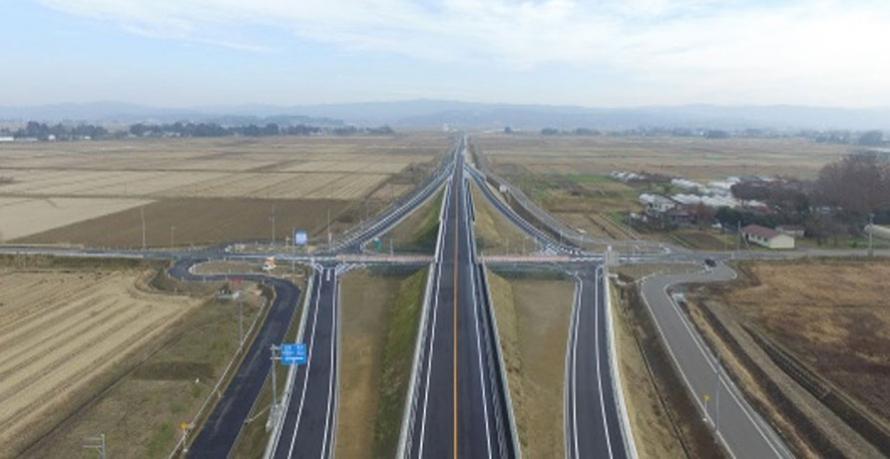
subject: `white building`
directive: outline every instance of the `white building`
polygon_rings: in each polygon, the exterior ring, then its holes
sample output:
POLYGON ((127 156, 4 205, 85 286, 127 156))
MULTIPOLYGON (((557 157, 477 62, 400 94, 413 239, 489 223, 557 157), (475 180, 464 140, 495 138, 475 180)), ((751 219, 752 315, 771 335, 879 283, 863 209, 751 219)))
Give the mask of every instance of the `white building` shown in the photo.
POLYGON ((678 205, 674 201, 666 197, 659 195, 647 193, 644 193, 639 196, 639 202, 646 206, 647 210, 654 211, 660 213, 666 212, 676 207, 678 205))
POLYGON ((795 241, 794 237, 779 232, 773 229, 757 225, 749 225, 741 229, 742 236, 747 241, 765 247, 772 249, 795 249, 795 241))

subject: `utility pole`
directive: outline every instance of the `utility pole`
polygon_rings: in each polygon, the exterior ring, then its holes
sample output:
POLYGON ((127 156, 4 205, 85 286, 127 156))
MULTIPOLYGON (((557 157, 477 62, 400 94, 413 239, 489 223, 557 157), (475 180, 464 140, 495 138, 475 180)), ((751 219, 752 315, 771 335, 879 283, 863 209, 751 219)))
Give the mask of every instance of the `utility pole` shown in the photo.
POLYGON ((170 230, 170 244, 171 248, 175 246, 175 226, 173 225, 171 225, 170 230))
POLYGON ((720 359, 718 355, 716 358, 716 370, 715 405, 715 414, 714 418, 715 434, 715 440, 720 441, 716 439, 719 438, 719 431, 720 423, 719 425, 720 389, 721 382, 720 375, 721 370, 720 363, 720 359))
POLYGON ((741 229, 741 220, 737 220, 737 246, 736 251, 740 251, 741 249, 742 236, 741 229))
POLYGON ((331 220, 330 207, 328 207, 327 212, 327 230, 328 246, 330 246, 332 242, 331 224, 331 220))
POLYGON ((275 222, 276 220, 276 216, 274 212, 273 213, 270 218, 272 225, 272 245, 274 245, 276 238, 276 226, 275 222))
POLYGON ((874 213, 869 214, 869 220, 870 218, 868 229, 869 241, 868 256, 873 258, 874 254, 873 249, 873 244, 874 222, 874 213))
POLYGON ((106 459, 107 455, 106 451, 107 447, 106 442, 106 433, 101 433, 100 435, 91 437, 85 437, 83 440, 82 448, 87 449, 92 449, 96 450, 100 459, 106 459))
POLYGON ((145 251, 146 249, 146 225, 144 213, 144 206, 140 206, 140 210, 142 229, 142 250, 145 251))
POLYGON ((276 361, 281 359, 280 353, 281 347, 274 344, 270 346, 272 365, 272 404, 273 410, 277 410, 277 404, 278 406, 277 397, 277 370, 276 361))
POLYGON ((235 293, 235 294, 238 305, 239 313, 239 348, 243 347, 244 341, 243 316, 243 301, 241 298, 240 291, 235 293))

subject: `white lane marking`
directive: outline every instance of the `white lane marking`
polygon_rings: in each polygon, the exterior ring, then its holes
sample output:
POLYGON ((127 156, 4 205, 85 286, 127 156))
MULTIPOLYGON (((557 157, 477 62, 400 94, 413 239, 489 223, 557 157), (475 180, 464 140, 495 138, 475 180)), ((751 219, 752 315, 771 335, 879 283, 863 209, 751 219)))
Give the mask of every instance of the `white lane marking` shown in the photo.
MULTIPOLYGON (((485 419, 486 444, 489 458, 492 458, 491 437, 489 423, 488 404, 489 404, 486 387, 483 368, 479 321, 478 314, 479 314, 474 271, 472 263, 470 269, 471 274, 470 276, 473 283, 473 293, 474 319, 476 331, 477 354, 479 367, 479 377, 482 388, 484 420, 485 419)), ((467 237, 469 241, 469 232, 467 232, 467 237)))
POLYGON ((594 314, 594 324, 595 330, 594 335, 596 359, 596 368, 598 388, 604 430, 609 457, 614 457, 613 454, 609 432, 609 428, 604 403, 603 388, 601 375, 602 371, 600 360, 599 332, 598 321, 600 308, 599 299, 599 277, 600 268, 596 269, 594 279, 594 293, 595 304, 594 314))
MULTIPOLYGON (((336 287, 332 295, 331 305, 332 311, 331 340, 329 382, 328 401, 325 419, 324 435, 323 440, 323 446, 320 457, 325 459, 327 450, 330 427, 331 412, 333 408, 334 400, 333 394, 335 378, 335 360, 336 328, 338 318, 336 304, 336 287)), ((336 273, 334 273, 334 281, 336 285, 336 273)))
MULTIPOLYGON (((684 319, 685 315, 679 308, 670 296, 667 291, 672 284, 664 282, 663 292, 671 305, 673 311, 677 314, 679 319, 683 324, 692 340, 696 345, 708 366, 713 372, 717 371, 711 354, 707 352, 699 340, 700 338, 691 328, 690 324, 684 319)), ((729 387, 725 381, 721 378, 721 383, 736 403, 737 407, 743 412, 773 452, 779 457, 785 457, 777 449, 773 442, 766 434, 760 425, 748 411, 746 407, 736 395, 729 387)), ((704 406, 699 397, 693 397, 702 410, 703 413, 707 413, 704 406)), ((695 391, 692 385, 686 377, 685 373, 681 372, 683 375, 688 387, 695 391)), ((679 363, 671 349, 671 354, 675 361, 675 363, 679 368, 679 363)), ((646 299, 645 295, 643 295, 644 301, 649 307, 651 312, 651 307, 646 299)), ((659 331, 662 335, 663 339, 666 341, 659 325, 658 327, 659 331)), ((734 454, 727 446, 727 449, 734 458, 734 454)), ((723 439, 722 434, 717 435, 723 439)), ((706 276, 703 280, 707 281, 706 276)), ((725 440, 722 441, 727 444, 725 440)))
POLYGON ((433 308, 432 332, 430 338, 427 359, 427 371, 424 392, 424 396, 421 419, 420 443, 418 449, 418 457, 423 457, 424 442, 425 436, 425 427, 426 423, 429 394, 430 381, 432 370, 432 359, 435 349, 436 328, 438 312, 438 302, 440 290, 440 283, 442 272, 441 263, 437 263, 437 274, 433 308))
MULTIPOLYGON (((317 284, 313 317, 312 333, 307 358, 306 370, 304 373, 304 381, 295 424, 287 456, 288 458, 292 457, 302 414, 311 366, 316 334, 315 332, 317 323, 318 309, 322 282, 320 280, 317 284)), ((319 280, 324 278, 324 270, 319 276, 319 280)))
POLYGON ((581 303, 583 296, 583 282, 582 280, 579 289, 578 306, 576 309, 574 321, 575 322, 572 341, 572 396, 572 411, 573 421, 572 434, 574 445, 574 452, 576 458, 579 450, 578 442, 577 411, 578 400, 577 402, 577 339, 580 317, 581 303))
POLYGON ((570 327, 566 344, 564 387, 564 414, 563 419, 565 436, 564 437, 566 457, 573 457, 572 451, 571 412, 572 403, 570 394, 572 385, 571 359, 573 343, 572 339, 574 335, 575 317, 577 309, 579 281, 576 275, 573 274, 575 281, 573 296, 573 306, 570 317, 570 327))

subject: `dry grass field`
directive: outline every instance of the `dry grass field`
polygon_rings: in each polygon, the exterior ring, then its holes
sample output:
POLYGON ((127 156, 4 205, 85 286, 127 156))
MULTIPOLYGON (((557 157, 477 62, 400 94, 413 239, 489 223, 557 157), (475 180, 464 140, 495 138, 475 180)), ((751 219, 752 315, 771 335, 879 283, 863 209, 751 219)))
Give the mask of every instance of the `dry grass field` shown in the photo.
POLYGON ((488 157, 494 167, 503 171, 512 165, 521 167, 536 174, 583 175, 605 175, 614 170, 639 171, 677 175, 698 180, 718 179, 730 175, 789 175, 812 179, 822 166, 849 152, 850 146, 819 144, 799 139, 714 139, 667 137, 629 137, 597 136, 593 137, 520 135, 485 135, 473 138, 475 142, 488 157))
POLYGON ((836 261, 752 263, 744 266, 748 282, 722 292, 720 298, 745 320, 759 325, 818 372, 851 393, 864 404, 877 412, 890 422, 890 351, 890 298, 887 294, 887 280, 890 276, 890 262, 836 261))
POLYGON ((0 147, 0 240, 22 242, 59 242, 132 246, 141 243, 141 215, 138 215, 139 237, 126 237, 116 233, 132 233, 133 208, 145 205, 158 221, 145 223, 166 236, 150 238, 149 245, 168 245, 170 228, 206 228, 213 236, 197 231, 179 232, 178 244, 203 244, 236 239, 268 239, 271 235, 269 219, 276 208, 288 213, 275 215, 282 221, 281 237, 295 227, 314 231, 327 224, 327 210, 332 210, 331 220, 354 218, 343 213, 370 212, 409 192, 447 149, 450 139, 442 133, 412 133, 387 137, 296 137, 200 139, 139 139, 119 141, 11 144, 0 147))
POLYGON ((152 201, 135 199, 78 198, 50 197, 52 198, 0 198, 0 233, 0 242, 17 239, 46 231, 59 226, 63 226, 120 212, 150 203, 152 201))
POLYGON ((755 406, 781 432, 796 455, 802 457, 886 457, 890 435, 890 400, 886 389, 890 380, 890 307, 884 286, 890 271, 888 260, 814 259, 799 261, 739 263, 740 279, 728 284, 699 286, 692 289, 688 302, 684 303, 692 320, 710 346, 718 352, 732 376, 755 406))
POLYGON ((386 273, 367 270, 350 272, 343 280, 341 308, 343 312, 342 324, 343 338, 341 353, 350 357, 341 363, 340 397, 337 432, 336 456, 345 458, 392 457, 396 452, 405 399, 407 392, 418 325, 427 275, 426 268, 413 272, 386 273))
POLYGON ((536 251, 536 244, 533 238, 527 235, 501 214, 486 200, 476 183, 471 182, 471 191, 475 208, 475 235, 480 253, 484 255, 530 253, 536 251))
POLYGON ((538 458, 564 457, 564 395, 562 389, 565 384, 565 356, 573 298, 573 284, 567 280, 504 277, 489 272, 491 292, 510 388, 521 448, 524 456, 538 458))
POLYGON ((135 280, 144 273, 139 270, 26 270, 0 267, 0 444, 6 445, 5 452, 14 452, 38 432, 46 430, 48 422, 58 422, 65 413, 65 405, 72 402, 83 392, 96 391, 89 386, 95 378, 120 364, 129 355, 159 336, 172 324, 199 304, 200 300, 193 298, 152 294, 136 288, 135 280))

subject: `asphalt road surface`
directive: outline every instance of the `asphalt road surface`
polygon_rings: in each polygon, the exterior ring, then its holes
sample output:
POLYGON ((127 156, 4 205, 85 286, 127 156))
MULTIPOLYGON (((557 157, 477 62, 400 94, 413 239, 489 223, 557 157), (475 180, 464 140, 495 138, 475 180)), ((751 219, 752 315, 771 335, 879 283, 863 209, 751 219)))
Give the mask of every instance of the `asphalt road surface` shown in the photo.
POLYGON ((462 138, 449 154, 441 168, 437 170, 431 180, 402 203, 396 206, 389 212, 379 215, 376 220, 363 227, 359 228, 352 233, 347 234, 327 251, 331 253, 354 253, 361 252, 366 244, 378 236, 385 233, 395 226, 435 194, 448 179, 453 168, 453 158, 463 145, 464 140, 462 138))
POLYGON ((579 275, 575 306, 571 323, 567 360, 565 409, 566 450, 568 458, 628 458, 616 398, 616 387, 612 377, 609 335, 606 318, 606 307, 603 269, 597 266, 583 270, 579 275))
POLYGON ((303 339, 308 349, 308 362, 298 368, 294 379, 289 402, 285 409, 282 430, 273 454, 274 458, 310 458, 315 459, 332 457, 336 425, 338 370, 339 354, 337 350, 338 335, 339 293, 338 272, 336 267, 324 267, 315 272, 312 292, 303 339))
MULTIPOLYGON (((269 349, 272 344, 279 344, 283 339, 296 313, 300 290, 293 284, 285 280, 257 275, 239 275, 242 279, 267 284, 275 289, 276 297, 271 306, 265 321, 261 323, 255 339, 248 349, 242 362, 219 402, 211 413, 189 450, 188 455, 196 458, 219 457, 227 457, 240 434, 243 424, 258 396, 271 367, 269 349)), ((227 276, 219 275, 192 275, 188 269, 198 261, 194 260, 180 260, 170 270, 170 274, 174 277, 188 281, 213 281, 224 280, 227 276)))
POLYGON ((684 313, 668 294, 668 289, 674 285, 696 282, 726 281, 735 277, 735 273, 721 263, 714 269, 691 274, 652 276, 642 282, 641 291, 644 301, 655 319, 656 326, 687 387, 691 391, 700 411, 712 427, 716 426, 717 436, 734 457, 758 459, 773 458, 786 458, 793 457, 775 432, 749 404, 723 370, 684 313))
POLYGON ((446 200, 440 238, 440 259, 435 268, 430 317, 422 336, 419 373, 415 393, 415 405, 407 439, 407 455, 413 458, 473 458, 514 457, 502 383, 492 344, 493 339, 488 306, 480 296, 479 268, 474 259, 475 243, 472 233, 466 186, 463 176, 463 156, 458 156, 446 200))
MULTIPOLYGON (((606 319, 606 308, 603 270, 598 263, 592 262, 582 268, 578 277, 577 295, 572 316, 566 360, 565 403, 565 425, 566 453, 568 458, 628 458, 617 402, 615 398, 616 388, 612 375, 609 335, 606 319)), ((486 199, 501 213, 521 230, 540 241, 542 245, 564 252, 574 252, 576 248, 551 240, 549 236, 525 220, 494 195, 478 175, 477 180, 486 199)), ((565 267, 569 270, 576 269, 575 265, 565 267)))

